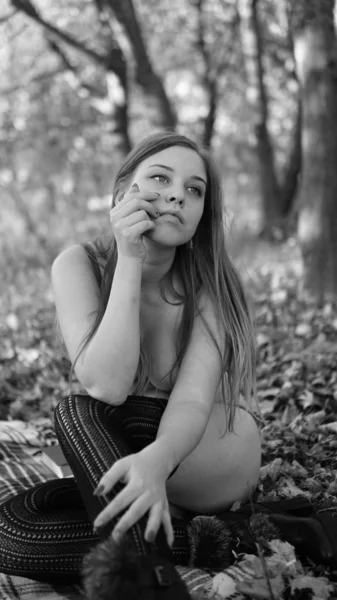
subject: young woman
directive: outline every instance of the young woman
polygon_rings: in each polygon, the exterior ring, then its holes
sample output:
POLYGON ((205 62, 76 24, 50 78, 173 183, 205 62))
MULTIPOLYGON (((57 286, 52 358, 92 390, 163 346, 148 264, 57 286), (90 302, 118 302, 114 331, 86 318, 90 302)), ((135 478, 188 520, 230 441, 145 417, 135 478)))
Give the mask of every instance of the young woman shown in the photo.
MULTIPOLYGON (((62 400, 55 412, 58 437, 71 465, 88 514, 98 534, 103 538, 109 528, 116 540, 129 531, 138 531, 138 547, 154 540, 162 525, 174 552, 179 524, 177 518, 193 513, 213 514, 228 509, 235 500, 247 501, 258 481, 261 455, 259 430, 248 406, 254 398, 255 376, 254 332, 248 306, 240 279, 226 252, 220 177, 210 157, 186 137, 170 133, 159 133, 147 138, 129 154, 116 177, 110 214, 112 235, 110 240, 70 247, 57 258, 52 269, 52 281, 59 324, 72 366, 84 393, 62 400)), ((9 508, 6 514, 0 509, 0 525, 9 520, 9 508)), ((0 571, 6 568, 4 548, 0 553, 0 571)))

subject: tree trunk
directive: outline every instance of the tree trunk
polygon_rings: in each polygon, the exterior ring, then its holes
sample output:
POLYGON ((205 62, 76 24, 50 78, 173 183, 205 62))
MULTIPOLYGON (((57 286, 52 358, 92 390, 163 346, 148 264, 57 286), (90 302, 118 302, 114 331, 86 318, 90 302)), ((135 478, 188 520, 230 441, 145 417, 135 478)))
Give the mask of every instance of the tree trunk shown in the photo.
POLYGON ((202 139, 202 145, 206 148, 210 148, 214 132, 216 118, 217 114, 218 100, 218 88, 217 81, 208 78, 204 85, 207 85, 208 99, 208 111, 206 117, 204 121, 204 129, 202 139))
POLYGON ((207 44, 207 32, 205 31, 204 0, 196 0, 195 4, 198 14, 198 22, 196 44, 202 58, 204 66, 204 71, 201 77, 202 82, 208 98, 208 110, 203 123, 202 145, 207 148, 211 147, 212 137, 213 137, 218 105, 218 83, 220 74, 220 70, 207 44))
POLYGON ((295 123, 294 125, 292 137, 290 141, 290 149, 287 161, 284 168, 283 177, 280 187, 280 209, 285 221, 286 222, 293 212, 295 207, 295 199, 299 185, 299 179, 301 171, 302 162, 301 141, 301 131, 302 127, 301 110, 301 103, 299 98, 295 123))
POLYGON ((238 6, 240 21, 241 38, 247 81, 247 98, 254 112, 254 127, 258 165, 258 171, 262 204, 262 227, 261 236, 273 239, 273 231, 275 227, 279 226, 282 216, 280 204, 280 191, 276 173, 273 147, 268 128, 268 99, 264 80, 263 51, 260 27, 257 9, 259 0, 238 0, 238 6))
MULTIPOLYGON (((129 133, 129 88, 128 65, 122 49, 115 38, 111 42, 110 52, 106 56, 105 64, 107 72, 107 80, 108 96, 110 97, 113 108, 112 129, 111 133, 117 135, 119 140, 119 148, 124 157, 131 150, 132 144, 129 133), (112 82, 110 72, 117 80, 112 77, 112 82), (113 89, 117 87, 117 90, 113 89)), ((111 30, 108 21, 102 12, 100 18, 102 30, 111 36, 111 30)))
POLYGON ((337 301, 337 44, 334 26, 334 0, 302 0, 293 4, 292 23, 296 66, 301 89, 302 113, 302 175, 299 199, 298 237, 302 252, 304 267, 304 281, 306 289, 321 302, 325 300, 337 301))
POLYGON ((105 0, 101 3, 108 7, 112 12, 124 29, 131 45, 136 65, 136 80, 145 92, 147 99, 150 104, 149 108, 153 114, 153 119, 157 121, 155 124, 165 129, 175 130, 177 123, 177 118, 171 102, 167 95, 162 81, 153 68, 142 34, 132 0, 105 0))

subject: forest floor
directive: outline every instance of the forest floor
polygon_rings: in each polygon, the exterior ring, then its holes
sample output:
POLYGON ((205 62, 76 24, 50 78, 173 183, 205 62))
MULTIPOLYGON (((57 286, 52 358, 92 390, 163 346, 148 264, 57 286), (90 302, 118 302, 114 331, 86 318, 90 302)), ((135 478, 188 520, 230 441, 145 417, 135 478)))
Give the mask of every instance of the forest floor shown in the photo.
MULTIPOLYGON (((318 308, 302 291, 300 282, 301 266, 298 249, 292 241, 277 247, 248 240, 238 248, 232 247, 232 253, 242 273, 254 302, 256 319, 258 356, 257 371, 258 401, 264 420, 262 431, 263 460, 258 500, 291 499, 300 493, 319 507, 330 507, 330 514, 337 514, 337 312, 330 303, 318 308)), ((42 417, 51 417, 55 406, 62 397, 68 393, 68 363, 62 354, 55 327, 55 318, 49 273, 45 268, 19 271, 3 290, 0 308, 0 332, 2 341, 0 351, 0 419, 22 419, 26 421, 42 417)), ((274 598, 302 599, 337 597, 337 544, 335 565, 318 564, 309 558, 297 557, 296 567, 292 566, 292 574, 288 573, 288 588, 282 592, 274 591, 274 598), (290 585, 300 574, 302 578, 298 588, 290 585)), ((273 598, 270 589, 251 591, 251 598, 273 598)))

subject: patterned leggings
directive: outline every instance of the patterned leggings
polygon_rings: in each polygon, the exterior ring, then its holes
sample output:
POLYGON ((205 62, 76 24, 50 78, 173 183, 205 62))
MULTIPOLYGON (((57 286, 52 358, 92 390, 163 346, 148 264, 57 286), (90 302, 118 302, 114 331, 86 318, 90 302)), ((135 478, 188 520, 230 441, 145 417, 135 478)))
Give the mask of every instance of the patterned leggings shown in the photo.
MULTIPOLYGON (((22 576, 43 581, 56 580, 79 581, 84 556, 102 539, 110 534, 119 517, 112 520, 98 536, 94 533, 92 524, 99 512, 124 486, 119 482, 107 496, 94 496, 93 492, 102 476, 115 461, 126 455, 139 451, 155 439, 161 417, 166 407, 167 400, 138 396, 129 396, 124 404, 115 408, 88 396, 74 395, 62 400, 55 410, 55 423, 56 433, 63 451, 74 474, 74 478, 58 479, 41 484, 12 498, 0 506, 0 572, 22 576)), ((188 520, 172 519, 175 536, 173 555, 176 564, 188 564, 189 548, 186 530, 188 520)), ((129 530, 134 543, 140 553, 145 554, 149 548, 144 539, 146 516, 129 530)))

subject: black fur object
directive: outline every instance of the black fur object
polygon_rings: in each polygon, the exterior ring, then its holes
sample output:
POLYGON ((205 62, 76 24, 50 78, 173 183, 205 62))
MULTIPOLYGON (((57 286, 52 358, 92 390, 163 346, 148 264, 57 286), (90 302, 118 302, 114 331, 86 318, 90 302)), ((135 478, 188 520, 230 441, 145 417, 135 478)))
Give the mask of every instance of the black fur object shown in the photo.
POLYGON ((256 513, 251 516, 249 520, 249 524, 250 530, 255 540, 261 541, 261 539, 266 542, 270 541, 274 539, 279 539, 282 537, 279 530, 272 522, 268 514, 262 513, 256 513))
POLYGON ((190 546, 190 555, 189 566, 202 569, 207 569, 217 571, 224 569, 233 563, 232 543, 231 532, 228 526, 215 517, 203 516, 197 516, 192 519, 187 528, 188 535, 190 546))
POLYGON ((84 559, 82 571, 83 579, 83 588, 86 600, 192 600, 187 588, 173 565, 168 559, 161 557, 155 549, 151 555, 139 555, 135 550, 129 536, 125 535, 118 544, 110 537, 97 545, 84 559))
MULTIPOLYGON (((166 558, 160 557, 155 547, 151 555, 141 556, 135 551, 130 537, 126 535, 118 544, 110 537, 98 544, 85 558, 82 571, 85 596, 87 600, 184 600, 192 598, 173 564, 166 558), (162 578, 171 580, 171 585, 161 585, 156 576, 158 566, 162 578)), ((244 519, 232 521, 230 513, 224 521, 214 516, 195 516, 187 526, 187 533, 190 550, 189 566, 213 572, 221 571, 234 563, 239 552, 257 553, 254 537, 266 540, 278 537, 276 529, 265 514, 253 515, 245 526, 244 519)))

